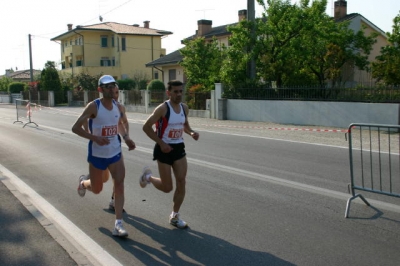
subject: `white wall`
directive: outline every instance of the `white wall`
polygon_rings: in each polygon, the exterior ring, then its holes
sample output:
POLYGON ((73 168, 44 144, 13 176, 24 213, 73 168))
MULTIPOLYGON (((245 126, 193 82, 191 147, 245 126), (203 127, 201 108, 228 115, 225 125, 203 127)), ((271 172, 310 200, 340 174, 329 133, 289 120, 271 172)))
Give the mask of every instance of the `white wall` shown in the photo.
POLYGON ((339 102, 296 101, 272 101, 250 100, 233 100, 229 99, 227 102, 227 119, 232 120, 251 121, 270 122, 283 124, 302 125, 311 125, 326 126, 346 128, 352 123, 367 123, 378 124, 399 125, 399 120, 400 104, 361 103, 339 102))

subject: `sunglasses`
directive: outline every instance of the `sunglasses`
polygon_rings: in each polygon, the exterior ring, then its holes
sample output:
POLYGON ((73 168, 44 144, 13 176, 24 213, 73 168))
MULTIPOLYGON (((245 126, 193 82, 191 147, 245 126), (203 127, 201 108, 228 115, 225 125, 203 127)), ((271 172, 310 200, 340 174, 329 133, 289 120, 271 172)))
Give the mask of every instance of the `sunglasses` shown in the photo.
POLYGON ((106 85, 105 85, 100 86, 104 89, 114 89, 116 86, 116 84, 108 84, 106 85))

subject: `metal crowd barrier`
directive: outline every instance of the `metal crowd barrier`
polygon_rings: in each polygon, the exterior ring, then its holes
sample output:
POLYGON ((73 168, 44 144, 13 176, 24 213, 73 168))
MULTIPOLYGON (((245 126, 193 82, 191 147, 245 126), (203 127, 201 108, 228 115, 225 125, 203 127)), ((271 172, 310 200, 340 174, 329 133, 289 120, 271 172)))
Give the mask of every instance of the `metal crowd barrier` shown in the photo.
POLYGON ((351 201, 359 197, 366 205, 371 206, 364 196, 358 193, 356 195, 355 190, 381 194, 394 197, 400 197, 400 147, 399 143, 400 139, 400 125, 368 124, 352 123, 348 129, 349 153, 351 183, 348 185, 352 195, 347 202, 345 214, 345 218, 348 218, 351 201))
POLYGON ((17 120, 13 122, 13 124, 18 122, 19 123, 25 123, 19 119, 25 119, 26 118, 28 121, 23 125, 23 129, 27 124, 35 124, 38 128, 38 125, 34 122, 31 120, 32 112, 32 106, 34 106, 34 108, 37 108, 37 105, 27 100, 16 99, 15 101, 16 105, 16 110, 17 120))

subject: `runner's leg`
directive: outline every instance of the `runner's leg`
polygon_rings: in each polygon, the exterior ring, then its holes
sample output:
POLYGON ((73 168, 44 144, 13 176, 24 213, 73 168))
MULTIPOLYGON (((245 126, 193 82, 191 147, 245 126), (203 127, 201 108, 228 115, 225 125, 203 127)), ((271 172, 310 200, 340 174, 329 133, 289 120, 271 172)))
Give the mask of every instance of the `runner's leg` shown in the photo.
POLYGON ((83 181, 83 186, 87 189, 91 191, 95 194, 99 194, 102 190, 103 186, 103 174, 104 170, 99 169, 95 167, 90 163, 89 164, 89 173, 90 179, 88 180, 83 181))
POLYGON ((109 169, 114 182, 114 193, 115 193, 114 197, 115 211, 117 221, 122 219, 122 215, 124 202, 124 185, 125 171, 124 160, 121 158, 120 160, 110 165, 109 164, 109 169))
POLYGON ((174 202, 173 209, 174 212, 179 212, 179 210, 184 200, 185 196, 185 191, 187 168, 187 161, 186 156, 174 162, 172 166, 174 174, 176 181, 176 189, 174 193, 173 202, 174 202))
POLYGON ((171 165, 163 163, 157 160, 160 177, 159 178, 151 176, 149 180, 157 189, 166 193, 168 193, 173 190, 172 176, 171 169, 171 165))

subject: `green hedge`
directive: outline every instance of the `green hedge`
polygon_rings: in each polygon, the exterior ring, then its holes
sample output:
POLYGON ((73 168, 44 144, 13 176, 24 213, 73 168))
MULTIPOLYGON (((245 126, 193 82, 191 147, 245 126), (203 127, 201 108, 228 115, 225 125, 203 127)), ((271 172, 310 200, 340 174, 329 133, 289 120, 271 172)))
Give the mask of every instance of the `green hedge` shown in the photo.
POLYGON ((9 91, 9 93, 21 93, 19 92, 24 91, 24 89, 26 85, 27 84, 20 82, 14 82, 10 84, 8 89, 9 91))

